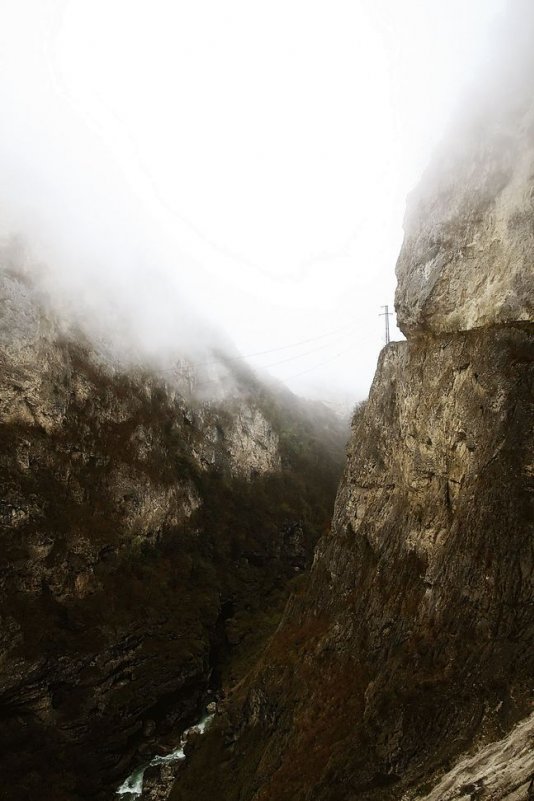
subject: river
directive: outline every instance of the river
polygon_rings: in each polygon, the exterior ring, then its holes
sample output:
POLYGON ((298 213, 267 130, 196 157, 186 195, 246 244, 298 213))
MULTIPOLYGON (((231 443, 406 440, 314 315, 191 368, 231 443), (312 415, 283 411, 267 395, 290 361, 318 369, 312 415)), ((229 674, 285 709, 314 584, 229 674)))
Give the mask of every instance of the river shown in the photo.
POLYGON ((131 801, 142 798, 143 788, 144 773, 150 766, 154 766, 178 762, 186 758, 184 750, 189 735, 193 732, 203 733, 211 722, 214 716, 213 714, 204 713, 198 722, 184 731, 181 738, 179 745, 175 750, 164 756, 157 755, 140 767, 136 768, 117 789, 116 794, 123 797, 121 801, 131 801))

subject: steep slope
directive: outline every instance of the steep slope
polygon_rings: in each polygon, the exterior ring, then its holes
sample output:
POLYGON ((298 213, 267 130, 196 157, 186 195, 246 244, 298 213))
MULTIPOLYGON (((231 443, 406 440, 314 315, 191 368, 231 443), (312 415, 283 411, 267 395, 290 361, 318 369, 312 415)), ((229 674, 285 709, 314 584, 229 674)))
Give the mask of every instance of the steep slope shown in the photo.
POLYGON ((439 782, 424 801, 454 801, 455 799, 469 801, 473 798, 483 797, 487 801, 515 801, 530 800, 534 794, 534 777, 532 771, 532 754, 534 743, 534 714, 519 723, 503 738, 480 749, 474 754, 460 760, 439 782))
POLYGON ((306 566, 319 534, 328 524, 344 451, 343 425, 324 409, 320 413, 289 394, 274 393, 244 368, 233 372, 233 393, 216 403, 196 401, 176 382, 147 370, 112 366, 82 334, 61 323, 28 277, 5 267, 0 273, 0 482, 1 558, 0 767, 3 800, 105 798, 159 736, 179 729, 194 717, 209 688, 218 689, 222 673, 237 679, 265 635, 275 625, 293 577, 306 566))
POLYGON ((473 113, 446 143, 409 202, 404 243, 398 262, 397 312, 408 341, 391 344, 382 352, 368 403, 355 417, 345 473, 338 493, 332 531, 320 539, 307 585, 291 598, 282 622, 247 685, 237 689, 216 726, 193 752, 173 790, 172 801, 384 801, 388 799, 531 798, 534 763, 530 722, 519 723, 532 709, 532 677, 534 673, 534 545, 532 525, 532 428, 534 139, 532 94, 534 16, 528 4, 516 4, 510 23, 513 56, 487 96, 473 103, 473 113))

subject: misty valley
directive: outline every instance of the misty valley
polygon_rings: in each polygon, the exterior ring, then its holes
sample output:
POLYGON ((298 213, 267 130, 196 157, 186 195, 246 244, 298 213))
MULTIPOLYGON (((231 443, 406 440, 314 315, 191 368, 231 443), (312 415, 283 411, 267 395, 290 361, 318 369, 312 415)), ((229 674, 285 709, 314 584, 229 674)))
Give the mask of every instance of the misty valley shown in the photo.
POLYGON ((534 801, 534 662, 533 395, 534 295, 534 6, 530 0, 375 0, 343 0, 339 3, 133 0, 4 0, 0 10, 0 520, 0 801, 534 801))

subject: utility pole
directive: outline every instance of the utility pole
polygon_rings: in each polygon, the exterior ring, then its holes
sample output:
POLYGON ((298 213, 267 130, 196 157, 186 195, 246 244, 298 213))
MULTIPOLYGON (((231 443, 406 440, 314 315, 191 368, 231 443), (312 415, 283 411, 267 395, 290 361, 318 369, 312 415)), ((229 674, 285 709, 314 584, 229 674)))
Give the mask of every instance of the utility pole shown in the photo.
POLYGON ((385 320, 385 343, 386 345, 390 343, 390 334, 389 317, 392 316, 392 312, 389 312, 389 307, 390 306, 387 305, 380 307, 386 310, 378 316, 384 316, 385 320))

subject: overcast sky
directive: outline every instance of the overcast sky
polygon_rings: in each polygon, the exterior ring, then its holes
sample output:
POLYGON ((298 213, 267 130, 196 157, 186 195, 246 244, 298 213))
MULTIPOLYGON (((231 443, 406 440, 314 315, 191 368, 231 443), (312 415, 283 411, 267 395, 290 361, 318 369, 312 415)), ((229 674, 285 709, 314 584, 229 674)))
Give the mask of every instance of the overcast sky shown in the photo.
POLYGON ((142 321, 141 329, 165 346, 184 334, 173 322, 191 309, 224 330, 243 354, 274 351, 251 359, 252 365, 265 365, 295 391, 319 395, 338 392, 361 398, 367 393, 384 333, 380 305, 393 303, 395 261, 401 242, 405 198, 444 131, 464 88, 492 54, 487 42, 506 0, 201 0, 0 0, 0 206, 2 230, 29 233, 43 257, 57 265, 59 285, 70 285, 96 303, 106 293, 142 321))

